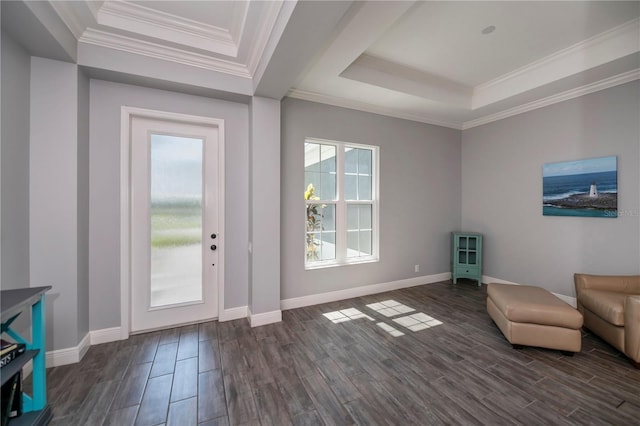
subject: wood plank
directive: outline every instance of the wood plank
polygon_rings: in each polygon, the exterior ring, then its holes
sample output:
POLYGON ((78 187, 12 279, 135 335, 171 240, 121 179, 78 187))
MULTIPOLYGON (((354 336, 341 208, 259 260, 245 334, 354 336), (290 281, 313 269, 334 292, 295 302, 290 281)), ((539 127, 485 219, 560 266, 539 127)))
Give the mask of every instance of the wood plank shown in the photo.
POLYGON ((292 420, 293 425, 298 426, 316 426, 324 424, 322 420, 315 409, 311 411, 308 411, 300 413, 293 417, 292 420))
POLYGON ((229 426, 229 422, 227 416, 222 416, 215 419, 213 419, 197 424, 200 426, 229 426))
POLYGON ((198 371, 201 372, 217 369, 221 366, 219 345, 217 340, 205 340, 199 342, 199 348, 198 359, 199 363, 198 367, 198 371))
POLYGON ((337 365, 331 358, 324 358, 315 362, 328 385, 341 403, 345 403, 362 397, 359 392, 337 365))
POLYGON ((300 378, 292 369, 285 367, 281 367, 274 375, 278 386, 287 406, 287 410, 291 414, 293 423, 295 423, 295 417, 302 413, 314 410, 314 404, 308 394, 300 378))
MULTIPOLYGON (((252 329, 245 319, 221 323, 213 322, 132 336, 127 340, 92 346, 81 363, 47 369, 48 393, 54 417, 52 425, 98 424, 117 425, 174 423, 179 418, 183 423, 203 425, 318 424, 558 424, 635 424, 640 414, 640 371, 633 368, 622 354, 590 333, 583 333, 583 352, 569 358, 556 351, 528 347, 514 351, 486 313, 486 287, 443 282, 282 312, 284 322, 252 329), (366 305, 390 298, 443 321, 441 325, 415 333, 396 324, 392 319, 371 311, 366 305), (374 322, 362 318, 335 325, 321 314, 352 307, 375 318, 374 322), (382 321, 406 333, 395 338, 376 325, 382 321)), ((23 383, 28 390, 30 377, 23 383)))
POLYGON ((130 366, 125 377, 121 383, 114 400, 112 409, 117 409, 137 405, 141 403, 144 392, 152 365, 152 363, 137 364, 130 366))
POLYGON ((171 402, 175 402, 181 400, 190 398, 198 395, 198 358, 188 358, 176 362, 175 372, 173 376, 173 383, 171 393, 171 402))
POLYGON ((111 410, 106 417, 104 421, 103 426, 134 426, 136 417, 139 405, 132 406, 115 410, 111 410))
POLYGON ((199 342, 200 341, 213 340, 217 340, 218 336, 218 322, 214 321, 211 321, 199 324, 198 325, 199 342))
POLYGON ((82 405, 76 414, 75 419, 79 424, 84 425, 102 424, 106 417, 116 394, 116 391, 119 385, 119 380, 113 380, 111 381, 97 382, 90 390, 82 405))
POLYGON ((287 410, 287 405, 275 384, 271 383, 267 383, 254 389, 254 397, 261 425, 283 426, 292 424, 290 416, 287 410))
POLYGON ((187 326, 180 328, 180 336, 178 350, 176 359, 179 360, 198 356, 198 345, 199 339, 198 324, 195 325, 187 326))
POLYGON ((167 375, 151 378, 148 381, 136 420, 136 425, 157 425, 166 421, 172 382, 173 378, 171 374, 167 375))
POLYGON ((346 425, 354 424, 353 419, 331 391, 328 385, 319 373, 302 378, 302 382, 308 394, 313 401, 317 411, 325 424, 346 425))
POLYGON ((166 424, 168 426, 195 426, 198 424, 197 413, 197 397, 190 398, 170 403, 168 416, 166 424))
POLYGON ((163 345, 171 343, 179 343, 180 329, 178 328, 172 328, 170 329, 160 331, 159 341, 158 345, 163 345))
POLYGON ((176 359, 177 355, 178 343, 168 343, 170 344, 158 345, 157 351, 150 374, 150 377, 155 377, 173 373, 175 368, 176 359))
POLYGON ((220 370, 211 370, 199 374, 198 385, 198 421, 201 422, 217 418, 223 416, 227 416, 226 402, 222 377, 220 370))

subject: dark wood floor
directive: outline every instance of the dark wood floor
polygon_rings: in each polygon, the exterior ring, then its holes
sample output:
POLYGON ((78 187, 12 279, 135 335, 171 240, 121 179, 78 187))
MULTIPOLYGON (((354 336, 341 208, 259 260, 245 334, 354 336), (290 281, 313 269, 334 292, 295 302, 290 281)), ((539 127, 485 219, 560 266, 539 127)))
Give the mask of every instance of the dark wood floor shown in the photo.
MULTIPOLYGON (((439 283, 283 312, 283 323, 251 329, 245 319, 223 323, 214 322, 140 335, 124 341, 92 346, 80 364, 48 369, 48 394, 54 413, 53 425, 224 425, 228 424, 275 425, 327 425, 544 424, 608 424, 623 425, 638 424, 640 417, 640 372, 610 346, 588 333, 584 335, 582 352, 570 358, 556 351, 531 348, 512 350, 485 311, 486 285, 479 288, 467 281, 455 285, 439 283), (443 323, 413 332, 392 320, 416 313, 424 313, 443 323), (387 317, 365 305, 392 299, 416 311, 387 317), (353 308, 373 319, 357 318, 335 323, 322 314, 353 308), (394 337, 377 324, 384 323, 405 335, 394 337)), ((359 316, 353 311, 346 311, 346 318, 359 316)))

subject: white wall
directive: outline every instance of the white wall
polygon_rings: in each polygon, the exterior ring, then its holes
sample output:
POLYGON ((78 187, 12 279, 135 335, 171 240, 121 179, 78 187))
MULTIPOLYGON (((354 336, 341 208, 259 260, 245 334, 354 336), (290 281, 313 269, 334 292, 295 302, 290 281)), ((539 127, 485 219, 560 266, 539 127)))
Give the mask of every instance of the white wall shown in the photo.
POLYGON ((462 226, 464 230, 485 233, 484 275, 523 284, 538 285, 560 294, 574 297, 573 274, 577 272, 600 274, 639 274, 640 269, 640 82, 636 81, 464 131, 462 141, 462 226), (546 163, 589 158, 616 155, 618 159, 618 210, 625 215, 617 218, 559 217, 542 215, 542 165, 546 163))
POLYGON ((1 74, 2 95, 1 138, 1 242, 2 264, 0 280, 2 289, 9 289, 29 286, 29 136, 30 84, 30 55, 8 35, 2 31, 1 46, 2 63, 1 74))
POLYGON ((121 105, 225 119, 225 172, 226 193, 225 208, 225 309, 247 306, 248 280, 248 201, 249 197, 248 106, 226 101, 91 79, 90 120, 90 272, 90 330, 97 330, 120 326, 120 121, 121 105))
POLYGON ((461 194, 460 166, 461 160, 461 131, 289 98, 285 98, 282 105, 281 240, 281 298, 286 299, 427 275, 449 272, 449 233, 460 228, 461 194), (305 137, 311 137, 380 146, 380 262, 304 271, 304 164, 303 166, 305 137), (420 273, 413 272, 415 264, 420 265, 420 273))

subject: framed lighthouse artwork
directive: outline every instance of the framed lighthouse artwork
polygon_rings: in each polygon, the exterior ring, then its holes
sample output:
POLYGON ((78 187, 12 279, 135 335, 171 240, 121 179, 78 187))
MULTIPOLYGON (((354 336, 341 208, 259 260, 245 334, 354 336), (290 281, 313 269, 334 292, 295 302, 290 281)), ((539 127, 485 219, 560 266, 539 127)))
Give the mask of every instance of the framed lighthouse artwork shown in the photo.
POLYGON ((588 159, 544 164, 542 169, 543 183, 543 216, 569 216, 614 218, 618 217, 617 196, 617 156, 610 156, 588 159))

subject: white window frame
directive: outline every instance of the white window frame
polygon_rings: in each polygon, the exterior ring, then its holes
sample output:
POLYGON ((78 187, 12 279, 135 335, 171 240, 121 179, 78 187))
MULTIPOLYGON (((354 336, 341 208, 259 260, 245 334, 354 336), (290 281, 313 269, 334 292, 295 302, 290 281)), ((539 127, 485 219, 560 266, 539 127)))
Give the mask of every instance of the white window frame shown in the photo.
MULTIPOLYGON (((310 143, 336 146, 336 200, 307 200, 304 204, 305 214, 300 215, 306 218, 306 207, 310 204, 320 204, 335 205, 335 222, 336 254, 335 259, 326 260, 308 261, 305 254, 304 259, 305 270, 310 270, 331 267, 377 262, 379 261, 379 236, 380 232, 379 219, 379 178, 380 174, 379 161, 379 146, 307 137, 304 143, 310 143), (366 149, 372 151, 372 201, 352 200, 347 201, 344 196, 345 156, 346 148, 366 149), (369 256, 347 258, 347 209, 348 205, 372 205, 372 236, 371 241, 373 253, 369 256)), ((305 238, 306 236, 306 223, 302 222, 305 238)), ((304 176, 304 157, 302 163, 304 176)), ((304 254, 306 249, 304 245, 302 251, 304 254)))

